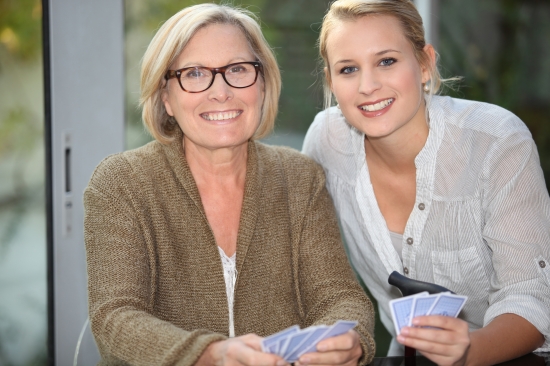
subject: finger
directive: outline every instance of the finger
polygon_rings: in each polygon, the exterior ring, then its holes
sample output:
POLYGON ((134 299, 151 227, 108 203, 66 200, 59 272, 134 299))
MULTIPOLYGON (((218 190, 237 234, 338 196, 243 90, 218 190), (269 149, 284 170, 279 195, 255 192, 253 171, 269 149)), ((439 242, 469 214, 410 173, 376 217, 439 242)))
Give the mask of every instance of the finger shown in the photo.
POLYGON ((443 316, 423 316, 419 317, 415 317, 412 321, 412 325, 416 327, 434 327, 443 329, 459 331, 461 332, 468 329, 468 324, 463 320, 458 318, 443 316))
POLYGON ((318 352, 323 352, 339 350, 349 350, 353 348, 359 342, 359 338, 358 333, 354 330, 350 330, 344 334, 326 339, 318 343, 316 348, 318 352))
POLYGON ((281 357, 273 354, 267 354, 249 347, 240 337, 237 338, 227 346, 226 357, 227 359, 236 361, 239 364, 246 366, 280 366, 289 365, 281 357))
POLYGON ((418 328, 406 327, 408 328, 403 328, 398 338, 401 337, 401 339, 415 339, 427 341, 435 343, 442 344, 450 345, 460 343, 464 343, 468 341, 469 337, 468 333, 463 333, 438 329, 432 329, 418 328))
POLYGON ((354 346, 349 349, 344 350, 340 350, 321 352, 315 352, 302 355, 299 360, 299 365, 356 365, 357 361, 361 356, 363 352, 358 341, 354 346))
POLYGON ((324 365, 342 365, 347 363, 353 358, 346 354, 350 352, 338 351, 330 351, 328 352, 315 352, 302 355, 299 360, 295 365, 307 366, 324 365))
POLYGON ((263 339, 263 338, 255 334, 248 334, 238 337, 234 338, 236 339, 240 339, 241 340, 247 345, 257 351, 262 351, 262 347, 261 343, 263 339))

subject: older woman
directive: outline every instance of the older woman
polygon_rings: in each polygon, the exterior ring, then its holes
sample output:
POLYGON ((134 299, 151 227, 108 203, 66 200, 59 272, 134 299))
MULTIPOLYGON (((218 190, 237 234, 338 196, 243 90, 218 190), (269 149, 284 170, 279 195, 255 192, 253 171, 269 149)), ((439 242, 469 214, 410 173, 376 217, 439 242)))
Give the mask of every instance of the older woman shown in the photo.
POLYGON ((319 44, 325 68, 327 107, 334 96, 339 106, 326 109, 317 116, 306 137, 304 151, 325 167, 327 185, 336 205, 352 263, 378 302, 382 321, 400 344, 415 348, 439 365, 488 365, 514 358, 537 349, 550 351, 550 203, 535 145, 527 128, 515 115, 495 105, 434 95, 442 82, 437 69, 435 49, 425 41, 421 18, 411 0, 340 0, 333 2, 323 22, 319 44), (389 301, 399 296, 398 290, 387 283, 388 275, 396 269, 411 278, 437 283, 469 297, 460 319, 438 316, 418 317, 412 320, 413 327, 405 327, 396 335, 389 319, 389 301))
POLYGON ((359 320, 357 329, 319 343, 316 351, 302 356, 301 363, 344 365, 370 362, 374 353, 372 306, 356 282, 343 250, 331 200, 326 189, 323 171, 309 159, 287 148, 266 146, 254 140, 266 136, 273 126, 280 87, 280 76, 274 57, 257 24, 246 11, 212 4, 204 4, 183 9, 164 24, 153 39, 143 59, 141 86, 144 122, 156 140, 141 148, 108 157, 97 167, 85 192, 85 234, 89 280, 89 307, 92 330, 105 363, 144 365, 230 365, 284 365, 285 361, 278 356, 261 352, 261 338, 295 324, 305 327, 315 324, 330 324, 339 319, 359 320))

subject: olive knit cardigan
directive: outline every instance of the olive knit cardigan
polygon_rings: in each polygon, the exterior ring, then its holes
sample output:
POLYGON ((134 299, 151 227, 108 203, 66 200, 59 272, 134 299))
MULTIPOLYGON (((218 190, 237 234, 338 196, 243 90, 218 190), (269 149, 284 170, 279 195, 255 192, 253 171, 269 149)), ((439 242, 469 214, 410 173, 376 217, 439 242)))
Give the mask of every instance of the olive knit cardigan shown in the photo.
MULTIPOLYGON (((222 263, 212 231, 206 218, 199 194, 179 139, 168 145, 152 142, 138 149, 110 156, 97 167, 84 193, 87 263, 91 328, 101 354, 103 364, 162 365, 193 365, 210 342, 226 339, 228 335, 228 309, 222 263)), ((339 319, 357 320, 364 355, 359 362, 365 364, 371 361, 375 350, 373 338, 373 307, 354 277, 343 248, 332 202, 327 192, 323 170, 308 158, 291 149, 249 142, 245 189, 237 243, 237 277, 234 300, 235 332, 237 336, 251 333, 266 336, 295 324, 305 327, 315 324, 330 324, 339 319)))

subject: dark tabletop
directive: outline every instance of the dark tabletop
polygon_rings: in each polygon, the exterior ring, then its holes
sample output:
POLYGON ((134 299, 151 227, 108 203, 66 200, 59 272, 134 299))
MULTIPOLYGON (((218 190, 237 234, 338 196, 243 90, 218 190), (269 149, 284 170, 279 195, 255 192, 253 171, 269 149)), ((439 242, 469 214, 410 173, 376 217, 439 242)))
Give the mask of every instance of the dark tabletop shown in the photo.
MULTIPOLYGON (((550 366, 550 353, 542 353, 534 354, 532 353, 519 358, 499 364, 501 366, 550 366)), ((423 357, 417 356, 413 364, 410 362, 405 363, 404 357, 397 357, 375 358, 369 366, 432 366, 436 364, 423 357)))

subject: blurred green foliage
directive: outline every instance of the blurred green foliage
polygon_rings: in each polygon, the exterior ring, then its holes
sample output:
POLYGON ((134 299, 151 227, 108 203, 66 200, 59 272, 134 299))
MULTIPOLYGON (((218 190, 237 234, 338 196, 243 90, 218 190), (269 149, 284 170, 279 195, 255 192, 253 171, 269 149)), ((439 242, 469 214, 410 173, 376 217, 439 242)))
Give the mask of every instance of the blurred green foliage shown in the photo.
POLYGON ((41 53, 41 30, 42 2, 39 0, 0 0, 0 45, 6 48, 9 53, 14 57, 21 60, 31 60, 41 53))
MULTIPOLYGON (((36 142, 42 138, 43 124, 43 118, 38 116, 31 106, 35 106, 37 101, 29 100, 23 90, 29 80, 23 77, 17 85, 6 85, 7 81, 13 82, 13 75, 25 75, 23 68, 38 65, 42 54, 42 9, 40 0, 0 0, 0 82, 0 92, 7 97, 9 92, 11 98, 1 98, 0 103, 0 157, 10 154, 28 154, 34 149, 36 142), (11 78, 1 74, 10 74, 11 78)), ((31 87, 42 88, 42 80, 31 80, 31 87)))

